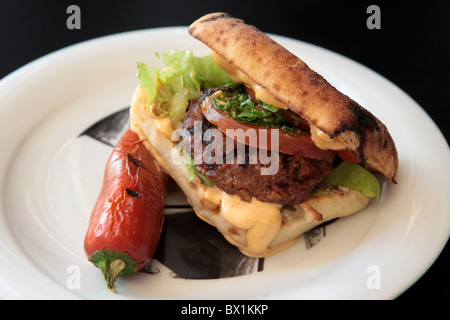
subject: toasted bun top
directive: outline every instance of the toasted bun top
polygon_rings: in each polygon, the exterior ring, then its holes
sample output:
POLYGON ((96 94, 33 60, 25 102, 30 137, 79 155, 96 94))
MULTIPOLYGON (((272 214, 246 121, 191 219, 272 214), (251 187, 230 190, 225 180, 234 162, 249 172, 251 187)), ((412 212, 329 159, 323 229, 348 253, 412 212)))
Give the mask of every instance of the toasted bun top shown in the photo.
POLYGON ((395 145, 387 129, 375 116, 332 86, 321 76, 312 70, 300 59, 262 32, 253 26, 245 24, 243 20, 232 17, 225 13, 211 13, 200 18, 189 27, 189 33, 196 38, 204 43, 216 53, 258 85, 265 89, 276 99, 287 105, 290 109, 298 114, 310 124, 313 141, 320 147, 330 149, 348 149, 358 156, 364 166, 370 170, 382 173, 393 182, 397 171, 398 163, 398 157, 395 145))

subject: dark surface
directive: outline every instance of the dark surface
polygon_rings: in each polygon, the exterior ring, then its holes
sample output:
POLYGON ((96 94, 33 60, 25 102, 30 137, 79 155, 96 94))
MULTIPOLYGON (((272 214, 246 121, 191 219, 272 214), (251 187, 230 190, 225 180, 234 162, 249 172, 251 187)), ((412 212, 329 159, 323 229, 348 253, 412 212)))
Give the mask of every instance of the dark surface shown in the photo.
MULTIPOLYGON (((263 31, 282 35, 315 44, 339 53, 363 64, 379 73, 397 85, 418 102, 436 123, 448 141, 450 115, 448 106, 449 96, 448 91, 450 66, 448 61, 450 50, 449 38, 450 30, 450 1, 421 1, 323 1, 319 0, 299 1, 228 1, 224 2, 202 1, 66 1, 62 0, 46 1, 1 0, 0 7, 0 78, 37 58, 56 50, 78 42, 110 34, 139 29, 179 25, 188 25, 202 15, 213 11, 224 11, 255 25, 263 31), (66 10, 70 4, 77 4, 81 10, 81 29, 69 30, 66 26, 67 15, 66 10), (365 11, 370 4, 377 4, 381 10, 381 30, 369 30, 366 25, 369 14, 365 11)), ((450 246, 446 246, 438 259, 420 280, 402 295, 399 299, 450 299, 450 246)))

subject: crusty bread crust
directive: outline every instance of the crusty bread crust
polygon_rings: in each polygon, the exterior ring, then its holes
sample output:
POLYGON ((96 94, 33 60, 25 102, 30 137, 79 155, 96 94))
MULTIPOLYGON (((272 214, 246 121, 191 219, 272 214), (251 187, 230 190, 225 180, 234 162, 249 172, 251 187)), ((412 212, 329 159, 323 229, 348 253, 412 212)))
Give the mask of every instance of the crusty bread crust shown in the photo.
POLYGON ((148 149, 166 172, 170 175, 184 193, 198 217, 213 226, 232 244, 238 247, 244 254, 257 257, 268 256, 292 245, 298 237, 307 231, 327 221, 352 214, 365 208, 368 204, 370 199, 358 191, 343 188, 335 191, 329 195, 314 197, 296 206, 295 211, 287 210, 281 210, 281 227, 264 252, 252 252, 248 250, 246 236, 247 230, 238 228, 227 221, 222 214, 218 205, 209 201, 205 195, 206 187, 202 185, 200 179, 189 180, 188 170, 179 152, 172 141, 158 130, 154 117, 147 107, 148 101, 146 90, 138 86, 133 95, 130 112, 130 128, 139 135, 148 149))
POLYGON ((258 85, 264 88, 275 98, 284 103, 292 110, 309 122, 312 131, 326 134, 330 144, 338 142, 359 158, 365 167, 372 171, 381 172, 394 183, 398 165, 398 158, 395 145, 385 125, 372 114, 347 96, 343 94, 326 81, 323 77, 312 70, 300 59, 262 32, 253 26, 245 24, 243 20, 232 17, 225 13, 214 13, 203 16, 189 27, 190 34, 207 45, 220 56, 250 78, 258 85))

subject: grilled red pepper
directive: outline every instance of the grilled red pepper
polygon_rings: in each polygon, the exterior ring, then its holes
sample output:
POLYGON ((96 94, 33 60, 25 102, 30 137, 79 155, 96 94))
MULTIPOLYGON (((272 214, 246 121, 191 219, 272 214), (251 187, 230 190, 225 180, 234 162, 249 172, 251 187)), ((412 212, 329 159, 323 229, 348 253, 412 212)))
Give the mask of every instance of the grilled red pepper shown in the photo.
POLYGON ((156 161, 135 132, 128 128, 115 147, 106 164, 103 183, 101 190, 91 215, 84 243, 85 252, 90 261, 101 270, 107 283, 109 289, 116 293, 115 284, 117 277, 136 273, 150 261, 154 253, 160 238, 163 222, 164 205, 168 176, 156 161))

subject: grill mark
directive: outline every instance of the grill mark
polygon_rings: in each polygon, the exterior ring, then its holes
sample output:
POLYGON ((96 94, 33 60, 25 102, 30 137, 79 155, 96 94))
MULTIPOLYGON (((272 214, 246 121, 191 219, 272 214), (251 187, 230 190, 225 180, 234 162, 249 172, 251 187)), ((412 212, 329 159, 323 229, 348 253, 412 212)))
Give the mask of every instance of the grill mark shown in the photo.
POLYGON ((139 159, 135 158, 129 153, 127 155, 128 160, 129 160, 137 166, 140 167, 145 170, 145 168, 143 164, 139 159))
POLYGON ((126 188, 126 191, 128 194, 129 195, 136 198, 141 198, 139 192, 126 188))

